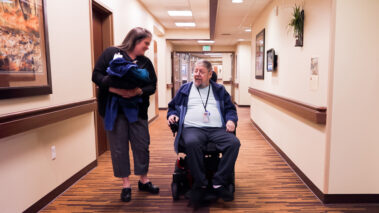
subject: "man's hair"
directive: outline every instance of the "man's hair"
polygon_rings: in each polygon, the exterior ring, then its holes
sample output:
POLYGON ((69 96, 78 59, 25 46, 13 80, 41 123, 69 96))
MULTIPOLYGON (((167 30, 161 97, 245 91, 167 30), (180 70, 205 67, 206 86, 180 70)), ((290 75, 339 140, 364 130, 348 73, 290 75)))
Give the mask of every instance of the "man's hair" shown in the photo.
POLYGON ((212 71, 212 66, 211 62, 210 62, 206 60, 198 60, 196 63, 196 65, 199 65, 205 67, 208 71, 208 72, 212 71))
POLYGON ((150 31, 144 28, 138 27, 136 27, 129 31, 129 32, 124 39, 121 45, 117 46, 120 49, 125 52, 128 52, 133 51, 137 43, 148 37, 152 37, 152 35, 150 31))

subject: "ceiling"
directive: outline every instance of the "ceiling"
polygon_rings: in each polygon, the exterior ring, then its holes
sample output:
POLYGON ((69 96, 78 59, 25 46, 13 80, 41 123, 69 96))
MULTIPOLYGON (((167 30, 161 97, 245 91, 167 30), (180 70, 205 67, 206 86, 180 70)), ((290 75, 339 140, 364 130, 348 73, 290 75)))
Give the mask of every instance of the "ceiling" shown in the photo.
POLYGON ((139 0, 153 15, 164 27, 166 29, 209 29, 209 0, 139 0), (192 11, 192 17, 172 17, 168 15, 168 10, 188 10, 192 11), (196 27, 179 27, 181 28, 176 27, 175 22, 196 22, 196 27))
MULTIPOLYGON (((263 9, 271 0, 246 0, 242 3, 237 4, 232 2, 232 0, 218 0, 218 4, 216 17, 215 36, 215 43, 210 45, 220 45, 224 46, 233 45, 240 41, 251 41, 251 32, 245 32, 245 29, 250 28, 252 24, 263 9)), ((172 30, 179 30, 186 29, 187 31, 203 29, 209 29, 209 0, 139 0, 153 15, 163 26, 165 29, 172 30), (167 10, 191 10, 194 15, 191 17, 174 17, 168 16, 167 10), (180 28, 175 26, 175 22, 196 22, 196 27, 186 28, 180 28)), ((176 40, 171 42, 175 45, 199 45, 196 40, 176 40)))

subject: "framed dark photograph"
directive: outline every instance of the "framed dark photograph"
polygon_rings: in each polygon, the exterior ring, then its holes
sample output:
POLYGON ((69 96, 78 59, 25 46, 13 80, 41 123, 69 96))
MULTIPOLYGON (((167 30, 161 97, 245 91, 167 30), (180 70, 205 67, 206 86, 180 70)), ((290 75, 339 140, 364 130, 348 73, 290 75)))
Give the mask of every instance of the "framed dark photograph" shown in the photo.
POLYGON ((275 55, 275 50, 273 49, 271 49, 267 51, 267 71, 270 72, 275 71, 277 66, 277 55, 275 55))
POLYGON ((256 58, 255 65, 255 78, 258 79, 264 79, 264 67, 265 49, 265 30, 264 28, 261 32, 256 35, 256 43, 255 60, 256 58))
POLYGON ((45 0, 8 0, 4 1, 0 1, 0 99, 48 94, 52 93, 51 77, 50 72, 49 49, 47 31, 47 24, 45 6, 45 0))

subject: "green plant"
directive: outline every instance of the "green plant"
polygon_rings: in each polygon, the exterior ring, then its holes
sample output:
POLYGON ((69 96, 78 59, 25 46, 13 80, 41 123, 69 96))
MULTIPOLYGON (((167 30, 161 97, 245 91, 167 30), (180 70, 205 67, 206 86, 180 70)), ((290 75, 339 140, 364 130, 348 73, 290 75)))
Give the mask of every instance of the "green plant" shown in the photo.
POLYGON ((293 9, 292 18, 290 21, 289 26, 293 28, 294 33, 294 37, 298 40, 296 42, 296 46, 302 46, 303 35, 304 21, 304 11, 300 6, 296 5, 295 6, 293 9))

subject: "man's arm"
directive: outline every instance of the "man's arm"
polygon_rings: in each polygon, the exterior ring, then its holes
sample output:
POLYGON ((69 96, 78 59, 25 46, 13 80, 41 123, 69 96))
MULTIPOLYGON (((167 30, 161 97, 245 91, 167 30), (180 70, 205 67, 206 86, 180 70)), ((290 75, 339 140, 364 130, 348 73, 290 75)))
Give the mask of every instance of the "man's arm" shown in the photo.
POLYGON ((223 96, 224 104, 225 118, 226 118, 225 122, 232 121, 233 121, 236 126, 237 124, 238 118, 236 108, 234 104, 232 103, 231 98, 228 92, 227 92, 224 87, 224 98, 223 96))

